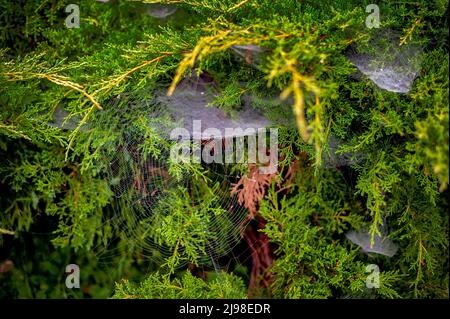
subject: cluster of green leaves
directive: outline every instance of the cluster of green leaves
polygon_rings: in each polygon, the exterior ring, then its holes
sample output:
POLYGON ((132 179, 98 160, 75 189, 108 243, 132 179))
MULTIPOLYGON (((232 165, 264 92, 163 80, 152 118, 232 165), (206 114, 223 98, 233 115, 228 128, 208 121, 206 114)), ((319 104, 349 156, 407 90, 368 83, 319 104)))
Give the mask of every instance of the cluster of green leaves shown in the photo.
MULTIPOLYGON (((400 31, 400 44, 417 43, 424 48, 422 69, 409 94, 398 94, 382 90, 369 80, 351 77, 356 70, 346 58, 346 51, 355 43, 369 47, 377 33, 364 28, 366 1, 338 1, 325 5, 317 1, 223 0, 168 0, 155 2, 174 4, 179 8, 175 16, 162 21, 144 14, 143 4, 135 1, 79 1, 81 16, 80 28, 69 29, 64 26, 66 2, 32 0, 0 4, 0 152, 0 218, 1 240, 17 242, 10 251, 18 250, 20 239, 34 228, 48 233, 63 260, 75 252, 87 260, 93 258, 92 250, 99 245, 130 252, 121 262, 130 266, 142 250, 137 238, 128 238, 129 232, 108 221, 118 213, 113 207, 113 191, 104 178, 106 164, 102 157, 115 152, 122 141, 113 128, 121 124, 106 111, 116 108, 133 122, 122 130, 141 136, 139 148, 146 156, 161 157, 170 146, 153 129, 157 122, 139 115, 143 107, 157 107, 152 104, 131 109, 127 100, 111 105, 111 101, 125 94, 138 101, 151 101, 156 88, 169 88, 169 95, 187 72, 205 70, 213 76, 221 92, 214 102, 233 115, 245 95, 251 95, 253 104, 275 118, 285 117, 291 107, 299 131, 280 127, 280 180, 260 203, 260 214, 266 221, 265 233, 278 248, 273 268, 274 282, 271 295, 290 298, 322 298, 373 294, 364 290, 365 264, 376 263, 382 268, 381 287, 373 295, 383 297, 448 297, 448 121, 448 5, 445 1, 383 2, 380 6, 382 28, 400 31), (385 219, 392 229, 390 238, 399 245, 399 252, 391 259, 366 257, 345 240, 344 232, 361 226, 363 220, 369 222, 372 241, 385 219), (344 170, 327 167, 322 162, 330 135, 343 140, 339 152, 363 158, 344 170), (256 45, 264 49, 257 65, 250 65, 231 52, 234 45, 256 45), (298 160, 298 152, 304 152, 312 159, 296 176, 294 185, 282 175, 298 160), (50 125, 57 108, 67 111, 66 121, 75 121, 75 130, 69 131, 50 125), (271 99, 279 95, 286 103, 271 99)), ((170 247, 174 253, 165 261, 172 273, 180 261, 176 247, 181 240, 189 261, 195 263, 209 238, 203 231, 210 215, 223 216, 223 209, 214 204, 215 185, 207 182, 201 167, 168 163, 172 175, 178 179, 187 172, 196 177, 194 190, 169 190, 168 199, 158 209, 165 212, 142 224, 152 239, 170 247)), ((143 285, 117 284, 115 297, 243 297, 243 283, 234 276, 225 274, 215 281, 204 282, 188 273, 172 281, 166 273, 152 273, 143 285)), ((34 282, 45 281, 45 275, 18 262, 12 276, 37 272, 34 282)), ((40 296, 36 285, 27 292, 9 292, 16 296, 40 296)), ((46 242, 36 240, 30 245, 37 251, 47 251, 46 242)), ((64 296, 61 288, 49 288, 45 296, 64 296)), ((121 216, 133 213, 119 203, 121 216)), ((247 168, 237 165, 233 169, 245 175, 247 168)), ((127 274, 122 270, 114 273, 116 279, 127 274)), ((91 295, 105 297, 105 291, 91 295)), ((16 285, 14 289, 29 289, 16 285)))
MULTIPOLYGON (((209 244, 222 241, 222 237, 229 236, 235 232, 232 222, 227 217, 228 212, 220 206, 220 201, 217 194, 219 185, 218 183, 212 190, 206 189, 207 193, 202 194, 198 187, 199 183, 194 186, 194 194, 189 194, 186 188, 180 187, 175 190, 171 190, 167 197, 154 209, 152 216, 145 221, 145 227, 158 244, 167 246, 173 249, 173 253, 167 261, 168 266, 173 272, 175 267, 184 259, 196 264, 198 264, 199 258, 203 256, 208 256, 210 248, 208 246, 209 244), (195 197, 195 203, 191 200, 195 197)), ((227 245, 227 241, 225 240, 224 245, 227 245)))
MULTIPOLYGON (((63 247, 70 246, 76 249, 83 247, 89 248, 96 244, 96 240, 103 238, 107 240, 109 231, 102 232, 103 228, 99 228, 103 223, 101 211, 103 207, 107 205, 112 195, 110 189, 104 180, 96 179, 88 175, 79 174, 77 166, 64 161, 64 150, 58 146, 52 146, 37 151, 21 153, 20 149, 8 149, 9 156, 2 159, 2 166, 3 182, 10 186, 9 192, 2 196, 2 203, 6 208, 0 218, 3 225, 7 225, 18 232, 28 230, 30 226, 42 213, 48 216, 56 216, 59 222, 58 229, 54 231, 59 234, 54 240, 54 244, 63 247), (14 199, 8 203, 7 199, 14 199)), ((21 146, 26 150, 26 145, 21 146)))
MULTIPOLYGON (((425 255, 421 260, 413 269, 402 268, 418 262, 416 253, 429 254, 429 258, 439 258, 441 252, 446 250, 445 220, 436 209, 431 215, 435 221, 413 220, 407 215, 398 218, 399 229, 393 238, 401 238, 402 246, 394 262, 385 257, 365 256, 356 245, 352 247, 345 239, 344 233, 351 229, 359 229, 364 223, 363 203, 357 195, 352 195, 344 181, 345 176, 332 171, 326 171, 318 177, 314 176, 314 171, 307 167, 302 167, 288 193, 282 192, 274 182, 266 200, 262 202, 260 213, 268 222, 263 230, 269 237, 271 242, 278 246, 276 253, 278 257, 272 269, 275 279, 272 289, 276 297, 285 298, 325 298, 334 297, 349 298, 374 297, 378 296, 390 298, 399 297, 414 297, 413 292, 408 292, 408 286, 422 284, 428 286, 430 282, 416 276, 423 276, 425 255), (370 264, 377 264, 380 268, 380 287, 372 292, 364 287, 367 276, 366 266, 370 264), (423 245, 423 231, 427 228, 428 243, 433 243, 425 250, 416 245, 423 245), (431 229, 427 227, 443 227, 440 229, 431 229)), ((445 266, 433 287, 423 288, 419 293, 424 296, 436 293, 435 297, 443 297, 441 288, 445 286, 445 266)), ((426 270, 427 276, 435 276, 434 260, 430 260, 430 269, 426 270)))
POLYGON ((121 278, 128 278, 134 281, 143 280, 145 272, 153 266, 147 260, 140 256, 131 252, 126 245, 120 245, 116 247, 117 251, 112 254, 107 253, 102 249, 80 250, 76 252, 69 246, 62 248, 51 245, 52 234, 42 233, 43 225, 51 224, 51 221, 45 221, 36 226, 31 227, 30 232, 12 240, 6 238, 3 242, 2 249, 8 251, 7 257, 13 264, 13 269, 5 273, 0 273, 0 298, 4 299, 21 298, 109 298, 112 293, 112 286, 121 278), (80 268, 80 289, 67 289, 65 282, 67 276, 66 266, 70 264, 77 264, 80 268))

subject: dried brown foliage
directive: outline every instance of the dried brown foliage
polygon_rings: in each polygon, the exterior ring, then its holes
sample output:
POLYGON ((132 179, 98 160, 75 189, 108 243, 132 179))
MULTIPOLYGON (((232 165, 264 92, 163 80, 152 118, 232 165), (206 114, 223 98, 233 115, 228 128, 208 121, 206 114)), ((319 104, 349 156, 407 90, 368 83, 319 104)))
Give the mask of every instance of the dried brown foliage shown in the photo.
POLYGON ((241 177, 239 181, 232 185, 231 194, 237 194, 238 198, 238 202, 241 206, 243 204, 248 209, 249 213, 248 219, 252 219, 256 216, 258 209, 259 202, 262 200, 266 192, 266 188, 270 185, 273 180, 277 179, 277 173, 267 174, 261 173, 257 165, 253 164, 249 164, 249 173, 246 175, 241 177))

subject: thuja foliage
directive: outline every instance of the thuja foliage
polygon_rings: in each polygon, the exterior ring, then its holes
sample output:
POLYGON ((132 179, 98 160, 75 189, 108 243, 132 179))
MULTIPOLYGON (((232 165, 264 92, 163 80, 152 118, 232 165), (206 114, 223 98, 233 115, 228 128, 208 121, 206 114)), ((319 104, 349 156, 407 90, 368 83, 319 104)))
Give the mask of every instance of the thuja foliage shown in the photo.
MULTIPOLYGON (((210 217, 219 218, 228 212, 217 196, 219 188, 232 196, 233 185, 212 183, 207 169, 198 164, 179 165, 162 156, 171 146, 155 128, 168 120, 146 117, 159 107, 155 97, 162 88, 170 96, 183 79, 192 74, 210 73, 219 92, 212 103, 236 117, 244 99, 250 95, 253 108, 263 110, 279 127, 279 161, 277 174, 255 180, 253 192, 237 180, 233 181, 242 206, 252 212, 248 215, 259 223, 258 234, 266 235, 273 263, 262 271, 270 284, 260 287, 259 296, 283 298, 448 298, 448 228, 449 122, 448 5, 446 1, 380 2, 380 28, 369 29, 365 26, 367 1, 322 1, 216 0, 150 1, 178 7, 174 15, 161 19, 146 14, 149 7, 138 1, 32 1, 1 2, 0 7, 0 193, 0 284, 2 297, 187 298, 242 298, 256 295, 247 293, 250 275, 258 265, 241 256, 250 253, 240 244, 230 256, 228 266, 220 271, 215 261, 204 263, 209 242, 236 235, 236 229, 224 222, 216 237, 205 231, 210 217), (138 150, 146 157, 162 159, 175 181, 190 175, 195 186, 168 188, 150 218, 139 219, 139 229, 128 229, 136 223, 136 213, 114 196, 115 186, 108 181, 106 156, 116 153, 123 140, 115 134, 124 121, 139 118, 123 128, 121 133, 140 135, 138 150), (347 54, 357 49, 370 51, 372 42, 390 30, 399 34, 398 44, 422 47, 422 65, 409 93, 400 94, 381 89, 372 81, 358 74, 347 54), (365 228, 372 243, 388 229, 388 236, 399 248, 393 257, 364 253, 359 246, 347 240, 344 233, 365 228), (72 263, 80 265, 82 289, 70 291, 64 287, 65 265, 72 263), (377 264, 381 272, 379 289, 366 288, 366 265, 377 264), (80 10, 80 28, 66 28, 67 4, 78 3, 80 10), (329 156, 347 156, 346 165, 330 165, 329 156), (157 245, 168 247, 169 255, 159 255, 157 245), (154 242, 150 254, 143 240, 154 242), (331 145, 334 138, 340 141, 336 151, 331 145), (122 122, 109 115, 121 113, 122 122), (243 46, 244 54, 235 54, 243 46), (63 108, 64 116, 56 116, 63 108)), ((252 168, 241 163, 227 168, 241 178, 252 178, 252 168)))
POLYGON ((150 275, 143 282, 138 285, 134 285, 126 281, 116 284, 114 298, 126 299, 135 298, 162 298, 185 299, 203 299, 208 298, 219 299, 242 299, 246 298, 246 290, 244 285, 242 279, 232 274, 220 273, 213 275, 217 278, 210 278, 206 281, 199 278, 195 277, 188 271, 179 278, 172 280, 167 276, 162 275, 157 272, 150 275))

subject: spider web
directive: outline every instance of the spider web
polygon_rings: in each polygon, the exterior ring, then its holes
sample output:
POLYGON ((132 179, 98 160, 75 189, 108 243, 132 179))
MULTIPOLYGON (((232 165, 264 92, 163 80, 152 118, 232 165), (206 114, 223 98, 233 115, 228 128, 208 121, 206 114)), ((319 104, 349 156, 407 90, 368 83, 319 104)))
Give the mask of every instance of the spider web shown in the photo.
POLYGON ((422 47, 414 43, 401 44, 401 33, 394 30, 384 29, 375 29, 374 33, 368 43, 360 43, 356 46, 352 47, 348 55, 349 60, 354 64, 363 75, 375 83, 379 88, 397 93, 408 93, 411 89, 415 78, 419 75, 422 59, 422 47))
MULTIPOLYGON (((183 167, 184 163, 180 163, 174 166, 182 170, 173 172, 170 157, 170 148, 174 142, 169 138, 171 130, 178 127, 186 128, 192 133, 191 120, 196 119, 203 120, 208 128, 213 125, 223 133, 224 128, 242 127, 242 129, 263 127, 269 123, 260 113, 243 110, 241 118, 232 119, 213 106, 208 106, 215 93, 214 85, 208 79, 192 76, 183 80, 173 96, 169 98, 165 96, 165 90, 156 89, 151 100, 143 100, 139 97, 123 95, 119 96, 102 111, 91 124, 92 128, 111 138, 99 150, 99 160, 106 171, 105 178, 114 194, 114 217, 108 220, 124 233, 130 246, 140 248, 144 257, 163 262, 177 251, 180 258, 179 267, 184 266, 190 259, 192 247, 184 246, 183 242, 167 240, 164 225, 173 220, 171 204, 175 196, 176 201, 187 201, 186 214, 195 214, 201 211, 202 217, 192 229, 203 241, 195 247, 195 252, 199 257, 195 263, 211 266, 216 270, 220 269, 219 259, 229 254, 242 238, 242 233, 249 221, 247 210, 239 204, 236 196, 230 193, 230 185, 240 178, 232 169, 232 165, 217 163, 208 164, 200 163, 197 168, 201 171, 201 177, 194 176, 189 168, 183 167), (213 190, 213 193, 195 193, 199 184, 213 190), (147 145, 152 138, 157 139, 156 150, 148 150, 147 145), (202 229, 201 234, 195 231, 202 229)), ((219 142, 233 142, 234 136, 215 136, 211 139, 198 141, 193 139, 191 134, 191 139, 182 142, 201 147, 202 145, 219 142)))

